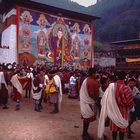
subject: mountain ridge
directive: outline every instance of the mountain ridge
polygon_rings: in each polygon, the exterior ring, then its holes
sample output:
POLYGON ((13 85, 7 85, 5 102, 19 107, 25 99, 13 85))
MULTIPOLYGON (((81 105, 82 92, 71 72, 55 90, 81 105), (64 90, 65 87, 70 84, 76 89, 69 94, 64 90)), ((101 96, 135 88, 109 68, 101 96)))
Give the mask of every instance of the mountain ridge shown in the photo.
POLYGON ((67 9, 72 11, 79 12, 94 16, 101 17, 101 19, 97 20, 94 21, 95 27, 95 40, 96 40, 103 43, 108 43, 108 44, 117 40, 126 40, 138 38, 140 33, 140 18, 139 20, 140 14, 140 0, 97 0, 97 3, 94 5, 87 7, 82 6, 75 2, 71 2, 70 0, 52 0, 54 1, 46 0, 47 1, 41 0, 31 0, 34 1, 42 2, 45 4, 64 9, 67 9))
POLYGON ((112 41, 121 40, 125 40, 134 39, 139 37, 140 29, 140 18, 139 20, 140 12, 140 1, 136 0, 125 0, 121 1, 121 0, 116 1, 112 0, 103 0, 94 6, 90 6, 91 14, 96 14, 94 15, 101 16, 101 19, 96 21, 95 22, 95 39, 99 41, 104 42, 111 43, 112 41), (107 2, 110 2, 113 1, 113 3, 110 3, 108 6, 107 2))

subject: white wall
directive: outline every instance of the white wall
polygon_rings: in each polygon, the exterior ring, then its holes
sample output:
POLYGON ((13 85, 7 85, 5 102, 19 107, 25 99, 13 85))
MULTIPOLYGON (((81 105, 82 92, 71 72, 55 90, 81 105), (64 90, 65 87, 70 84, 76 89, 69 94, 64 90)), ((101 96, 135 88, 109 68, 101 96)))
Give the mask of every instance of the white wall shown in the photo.
POLYGON ((0 48, 0 63, 10 63, 17 62, 17 54, 16 39, 16 25, 10 25, 8 28, 3 31, 2 36, 2 42, 1 46, 3 47, 5 46, 9 46, 9 49, 4 48, 0 48))

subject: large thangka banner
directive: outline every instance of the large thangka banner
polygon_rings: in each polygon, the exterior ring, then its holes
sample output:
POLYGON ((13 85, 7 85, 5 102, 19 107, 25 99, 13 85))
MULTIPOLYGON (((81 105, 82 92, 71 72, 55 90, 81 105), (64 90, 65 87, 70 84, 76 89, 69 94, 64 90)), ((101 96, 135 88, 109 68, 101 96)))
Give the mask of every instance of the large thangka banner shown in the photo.
POLYGON ((22 8, 20 8, 19 13, 19 31, 18 44, 19 62, 23 64, 33 64, 48 63, 52 63, 63 66, 67 66, 72 65, 77 68, 82 68, 89 67, 91 64, 92 52, 92 42, 91 25, 87 23, 74 20, 66 18, 59 17, 54 15, 45 14, 40 12, 22 8))

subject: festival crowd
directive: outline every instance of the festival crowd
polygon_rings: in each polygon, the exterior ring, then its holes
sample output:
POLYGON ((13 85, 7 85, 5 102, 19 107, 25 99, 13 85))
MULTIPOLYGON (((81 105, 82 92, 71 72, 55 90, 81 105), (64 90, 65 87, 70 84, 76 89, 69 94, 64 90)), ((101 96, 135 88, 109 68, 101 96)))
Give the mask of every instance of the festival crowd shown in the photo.
POLYGON ((11 98, 15 101, 15 109, 16 111, 20 110, 21 100, 23 97, 28 98, 33 98, 34 102, 34 111, 41 112, 43 108, 42 106, 42 102, 48 102, 52 104, 53 108, 50 114, 59 113, 61 110, 62 95, 67 93, 68 98, 75 99, 79 102, 80 101, 81 118, 83 119, 83 127, 82 138, 85 140, 92 140, 92 138, 88 132, 89 124, 94 121, 98 120, 98 134, 99 139, 105 139, 108 137, 104 135, 104 131, 106 127, 110 127, 112 134, 112 139, 117 140, 117 134, 120 140, 124 140, 125 134, 126 132, 128 138, 133 138, 134 133, 131 128, 131 127, 134 122, 140 119, 140 90, 140 72, 128 71, 115 71, 114 67, 104 68, 97 67, 93 68, 89 68, 86 70, 79 70, 72 67, 65 67, 63 68, 59 66, 47 65, 48 64, 42 65, 31 66, 25 65, 20 65, 15 63, 11 64, 8 64, 0 64, 0 105, 4 109, 8 109, 8 99, 11 98))

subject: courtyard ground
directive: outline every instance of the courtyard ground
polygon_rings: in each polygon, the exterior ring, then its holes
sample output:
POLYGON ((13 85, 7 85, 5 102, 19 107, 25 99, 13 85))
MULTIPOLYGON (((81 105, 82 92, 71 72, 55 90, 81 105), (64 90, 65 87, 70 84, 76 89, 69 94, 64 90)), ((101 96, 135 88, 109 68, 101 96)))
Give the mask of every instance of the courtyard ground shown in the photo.
MULTIPOLYGON (((52 110, 53 106, 52 105, 47 103, 43 103, 43 108, 42 112, 35 112, 34 109, 34 103, 32 99, 28 99, 24 98, 22 101, 21 106, 21 110, 17 111, 15 111, 15 102, 11 100, 9 100, 9 109, 5 110, 3 110, 0 106, 0 140, 82 140, 81 136, 82 128, 82 121, 80 117, 79 101, 74 99, 69 99, 68 100, 67 95, 63 95, 62 109, 60 113, 56 114, 49 114, 52 110)), ((140 138, 140 121, 136 121, 138 122, 135 122, 132 128, 134 130, 135 134, 133 138, 133 140, 139 140, 140 138)), ((90 124, 89 132, 95 140, 97 140, 97 122, 95 122, 90 124)), ((108 138, 108 140, 111 140, 111 134, 108 127, 106 129, 105 133, 108 138)), ((127 140, 126 136, 124 140, 127 140)))

